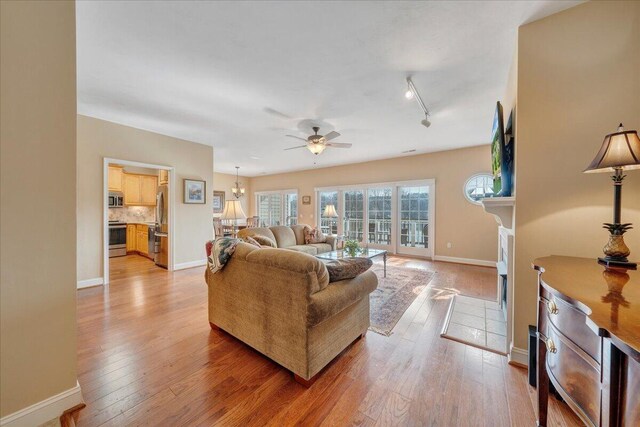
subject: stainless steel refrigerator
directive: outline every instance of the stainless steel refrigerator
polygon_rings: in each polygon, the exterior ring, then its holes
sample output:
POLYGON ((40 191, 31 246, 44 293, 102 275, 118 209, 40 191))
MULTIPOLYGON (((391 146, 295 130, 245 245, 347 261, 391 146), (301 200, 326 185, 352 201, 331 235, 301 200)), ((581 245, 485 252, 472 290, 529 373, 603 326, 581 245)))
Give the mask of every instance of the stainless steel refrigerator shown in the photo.
POLYGON ((168 248, 169 244, 168 239, 168 222, 169 200, 168 185, 162 185, 157 188, 156 203, 156 210, 155 255, 155 264, 162 267, 167 268, 168 266, 168 248))

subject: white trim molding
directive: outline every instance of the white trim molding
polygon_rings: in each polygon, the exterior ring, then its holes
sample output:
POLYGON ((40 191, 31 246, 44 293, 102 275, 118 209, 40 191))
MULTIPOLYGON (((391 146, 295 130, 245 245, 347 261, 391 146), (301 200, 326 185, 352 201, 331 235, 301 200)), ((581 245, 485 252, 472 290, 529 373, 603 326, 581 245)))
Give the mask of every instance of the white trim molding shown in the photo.
POLYGON ((528 355, 528 351, 520 348, 514 347, 512 343, 508 355, 508 362, 511 363, 523 366, 524 367, 528 367, 529 360, 528 355))
POLYGON ((103 277, 99 277, 90 279, 82 280, 81 280, 77 282, 77 289, 80 289, 103 285, 104 283, 103 277))
POLYGON ((48 398, 4 417, 0 419, 0 426, 5 427, 11 427, 34 426, 39 425, 60 417, 63 412, 76 406, 84 403, 80 385, 76 381, 76 386, 48 398))
POLYGON ((490 267, 496 268, 496 262, 494 261, 473 259, 454 257, 435 255, 433 259, 436 261, 448 262, 462 264, 490 267))
POLYGON ((174 267, 174 271, 186 269, 196 267, 204 266, 208 263, 206 259, 201 259, 203 260, 199 260, 188 262, 175 264, 174 267))

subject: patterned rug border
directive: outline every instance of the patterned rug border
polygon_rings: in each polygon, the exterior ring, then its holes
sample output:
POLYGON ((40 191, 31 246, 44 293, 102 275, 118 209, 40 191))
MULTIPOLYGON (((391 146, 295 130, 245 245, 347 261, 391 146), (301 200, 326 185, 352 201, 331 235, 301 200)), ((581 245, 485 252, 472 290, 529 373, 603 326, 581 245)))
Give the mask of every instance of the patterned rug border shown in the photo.
MULTIPOLYGON (((391 336, 395 327, 404 314, 417 298, 419 294, 417 294, 409 301, 404 303, 402 310, 394 311, 393 313, 394 319, 391 320, 392 324, 390 327, 379 327, 371 324, 368 329, 373 332, 387 337, 391 336)), ((389 278, 389 273, 394 271, 399 272, 406 271, 415 273, 417 278, 422 275, 427 276, 426 284, 422 285, 425 289, 431 287, 431 283, 437 272, 434 270, 429 270, 407 267, 387 266, 387 278, 389 278)), ((379 279, 385 280, 382 276, 383 272, 383 265, 375 263, 372 268, 378 275, 379 279)), ((396 289, 400 290, 409 285, 409 283, 396 289)), ((383 303, 381 307, 392 299, 395 294, 384 303, 383 303)), ((424 291, 423 289, 420 293, 424 291)))

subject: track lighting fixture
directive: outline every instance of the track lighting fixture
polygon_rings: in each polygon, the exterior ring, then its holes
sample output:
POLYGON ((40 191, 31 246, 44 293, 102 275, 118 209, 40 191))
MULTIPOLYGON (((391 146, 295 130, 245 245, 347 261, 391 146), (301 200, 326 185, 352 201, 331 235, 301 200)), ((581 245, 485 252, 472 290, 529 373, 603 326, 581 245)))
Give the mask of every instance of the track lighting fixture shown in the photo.
POLYGON ((406 78, 408 88, 404 96, 408 99, 415 98, 419 105, 422 109, 426 117, 421 122, 422 125, 428 128, 431 124, 429 119, 430 113, 416 89, 410 76, 406 78))

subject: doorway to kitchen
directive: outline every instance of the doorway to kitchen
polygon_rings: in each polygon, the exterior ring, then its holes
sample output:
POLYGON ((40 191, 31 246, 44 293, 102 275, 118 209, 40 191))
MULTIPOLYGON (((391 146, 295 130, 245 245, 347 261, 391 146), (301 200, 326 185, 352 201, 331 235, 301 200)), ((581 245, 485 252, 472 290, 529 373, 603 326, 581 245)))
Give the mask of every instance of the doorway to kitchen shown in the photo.
POLYGON ((174 169, 169 166, 151 164, 120 159, 104 158, 103 183, 103 224, 104 228, 103 261, 103 275, 105 285, 115 280, 157 271, 173 271, 174 257, 174 192, 175 184, 174 169))

